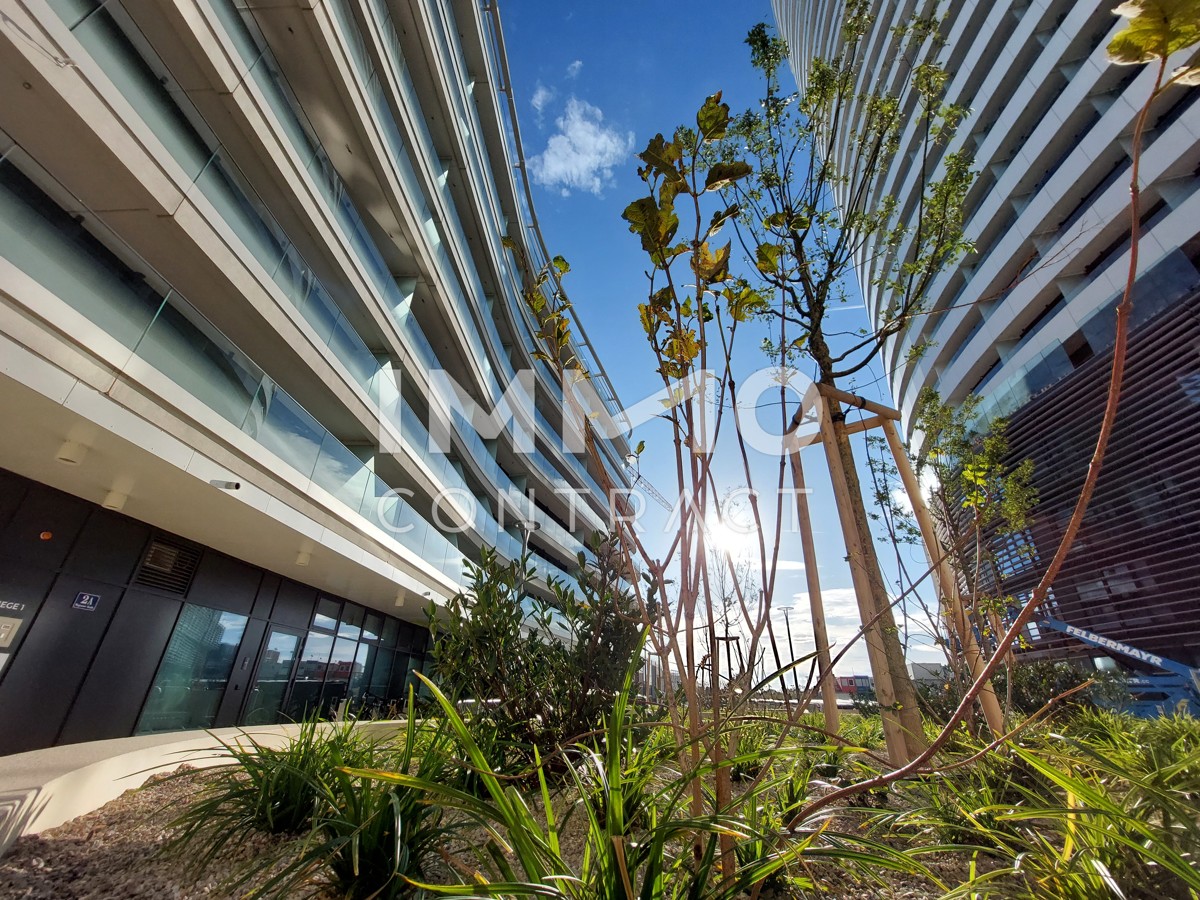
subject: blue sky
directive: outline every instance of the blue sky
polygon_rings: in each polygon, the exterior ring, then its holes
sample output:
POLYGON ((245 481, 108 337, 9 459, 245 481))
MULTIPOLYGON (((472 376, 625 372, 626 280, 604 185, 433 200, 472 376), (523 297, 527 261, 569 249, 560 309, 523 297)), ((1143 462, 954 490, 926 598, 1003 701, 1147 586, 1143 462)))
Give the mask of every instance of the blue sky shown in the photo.
MULTIPOLYGON (((684 6, 658 3, 559 4, 533 0, 514 0, 500 6, 525 153, 534 185, 534 201, 549 251, 564 256, 573 266, 565 285, 619 395, 628 405, 661 386, 636 313, 646 294, 646 257, 620 217, 625 205, 646 192, 636 173, 636 154, 657 131, 669 135, 677 125, 690 122, 706 96, 720 89, 735 112, 753 105, 761 88, 743 40, 754 23, 773 21, 769 0, 684 6)), ((823 596, 833 642, 848 638, 858 627, 857 612, 820 449, 804 453, 819 552, 823 596)), ((797 654, 811 649, 811 630, 798 537, 784 541, 775 606, 794 605, 791 621, 797 654)), ((671 497, 671 453, 664 429, 647 428, 634 437, 648 440, 641 471, 671 497)), ((861 642, 847 656, 838 673, 868 672, 861 642)), ((764 455, 757 461, 768 484, 773 478, 778 459, 764 455)), ((862 310, 844 310, 847 328, 866 324, 862 310)), ((905 550, 910 570, 924 571, 915 553, 905 550)), ((725 484, 738 484, 737 471, 725 471, 725 484)), ((921 651, 913 659, 934 660, 941 656, 921 651)), ((863 392, 879 398, 878 386, 863 392)), ((776 614, 782 635, 783 613, 776 614)))

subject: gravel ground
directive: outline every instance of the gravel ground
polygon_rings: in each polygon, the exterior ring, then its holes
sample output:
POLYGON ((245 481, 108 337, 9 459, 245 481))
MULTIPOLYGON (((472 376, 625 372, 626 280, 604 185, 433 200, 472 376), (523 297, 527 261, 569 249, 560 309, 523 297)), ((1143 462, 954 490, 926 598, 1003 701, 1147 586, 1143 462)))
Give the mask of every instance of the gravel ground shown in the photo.
MULTIPOLYGON (((143 789, 129 791, 100 809, 53 829, 20 839, 0 862, 0 898, 28 898, 34 900, 121 900, 137 898, 216 899, 242 897, 250 884, 231 894, 221 886, 249 860, 284 850, 285 840, 264 834, 235 846, 209 866, 199 879, 186 874, 182 860, 158 853, 170 836, 169 823, 195 792, 197 775, 153 778, 143 789)), ((811 870, 822 886, 821 897, 833 900, 863 900, 867 898, 895 898, 899 900, 933 900, 941 895, 931 884, 908 876, 888 874, 886 884, 863 883, 838 864, 821 864, 811 870)), ((463 847, 486 841, 483 830, 463 832, 447 857, 461 873, 468 870, 471 861, 463 847)), ((583 816, 575 816, 564 841, 566 849, 583 847, 583 816)), ((952 857, 934 861, 944 880, 954 883, 961 874, 961 864, 952 857)), ((435 880, 453 881, 443 864, 430 873, 435 880)), ((331 900, 333 893, 321 892, 317 896, 331 900)), ((775 894, 775 900, 786 900, 790 894, 775 894)))

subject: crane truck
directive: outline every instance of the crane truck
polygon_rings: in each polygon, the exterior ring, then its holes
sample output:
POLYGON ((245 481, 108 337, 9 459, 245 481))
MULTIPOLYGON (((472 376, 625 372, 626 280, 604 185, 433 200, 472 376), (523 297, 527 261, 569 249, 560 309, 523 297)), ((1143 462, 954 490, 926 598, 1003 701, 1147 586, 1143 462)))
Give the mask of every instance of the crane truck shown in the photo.
POLYGON ((1051 617, 1044 617, 1038 623, 1040 627, 1055 630, 1095 647, 1132 658, 1161 670, 1165 673, 1156 675, 1140 674, 1130 676, 1127 682, 1132 698, 1123 708, 1136 716, 1146 718, 1185 712, 1200 717, 1200 669, 1190 667, 1184 664, 1106 637, 1051 617))

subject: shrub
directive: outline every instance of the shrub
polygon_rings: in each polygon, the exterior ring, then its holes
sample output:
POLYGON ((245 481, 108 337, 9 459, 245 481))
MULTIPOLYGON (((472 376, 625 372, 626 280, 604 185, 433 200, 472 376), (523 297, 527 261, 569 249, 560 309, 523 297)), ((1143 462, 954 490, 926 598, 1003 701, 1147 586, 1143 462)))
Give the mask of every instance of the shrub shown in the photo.
POLYGON ((552 610, 547 606, 528 616, 519 602, 529 574, 521 563, 504 564, 493 551, 484 550, 480 565, 470 567, 470 588, 449 600, 444 617, 431 618, 436 676, 444 693, 459 700, 471 697, 477 701, 471 715, 476 734, 502 735, 511 740, 512 757, 503 764, 528 767, 535 747, 543 759, 600 725, 604 711, 609 707, 639 643, 640 621, 635 599, 623 592, 612 568, 602 565, 599 572, 585 572, 580 581, 581 595, 554 583, 555 607, 571 636, 565 641, 551 635, 552 610))
MULTIPOLYGON (((994 690, 1003 705, 1009 694, 1008 680, 1012 678, 1011 705, 1010 713, 1022 717, 1032 715, 1043 707, 1052 699, 1084 683, 1095 674, 1082 671, 1066 662, 1049 660, 1020 661, 1001 668, 992 680, 994 690)), ((964 688, 951 676, 947 681, 918 684, 918 693, 924 712, 938 723, 947 721, 961 701, 964 688)), ((1065 698, 1059 712, 1091 707, 1100 694, 1098 689, 1090 689, 1065 698)))
POLYGON ((301 722, 297 735, 280 748, 264 744, 248 733, 228 742, 218 739, 221 750, 233 760, 206 775, 196 798, 172 824, 177 831, 167 848, 169 852, 195 851, 192 861, 201 866, 212 860, 230 841, 236 843, 255 831, 279 834, 299 834, 310 829, 318 802, 336 765, 372 765, 382 751, 380 741, 364 737, 352 722, 327 724, 312 719, 301 722))
POLYGON ((290 897, 320 872, 348 898, 396 898, 411 890, 409 879, 419 877, 446 830, 440 808, 426 804, 420 792, 359 778, 346 770, 381 769, 404 771, 434 781, 446 779, 450 757, 447 734, 436 726, 418 723, 410 696, 406 731, 400 744, 364 736, 353 722, 330 724, 305 721, 296 737, 280 749, 267 746, 247 735, 224 746, 235 762, 218 770, 204 783, 197 798, 173 824, 179 829, 167 848, 173 853, 191 852, 190 863, 202 869, 228 846, 261 831, 296 836, 276 853, 254 859, 230 878, 229 887, 243 886, 273 867, 276 872, 256 889, 254 896, 290 897))
MULTIPOLYGON (((381 782, 355 774, 366 768, 405 772, 419 780, 437 783, 445 780, 449 769, 448 732, 439 725, 419 725, 410 704, 405 738, 401 746, 367 760, 338 760, 322 782, 310 831, 291 860, 254 895, 287 898, 320 873, 325 873, 348 900, 388 900, 413 894, 413 882, 426 878, 428 865, 453 827, 444 824, 444 814, 440 806, 426 802, 424 790, 381 782)), ((250 874, 265 867, 258 864, 250 874)))

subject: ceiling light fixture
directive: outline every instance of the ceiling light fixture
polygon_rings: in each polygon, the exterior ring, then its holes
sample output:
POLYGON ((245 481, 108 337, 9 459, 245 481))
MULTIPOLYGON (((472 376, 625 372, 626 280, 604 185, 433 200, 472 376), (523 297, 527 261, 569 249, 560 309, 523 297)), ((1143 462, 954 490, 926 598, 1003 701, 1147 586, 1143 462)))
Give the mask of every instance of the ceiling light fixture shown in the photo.
POLYGON ((74 466, 80 465, 88 451, 88 447, 75 441, 67 440, 61 446, 57 452, 56 457, 57 461, 65 465, 74 466))

